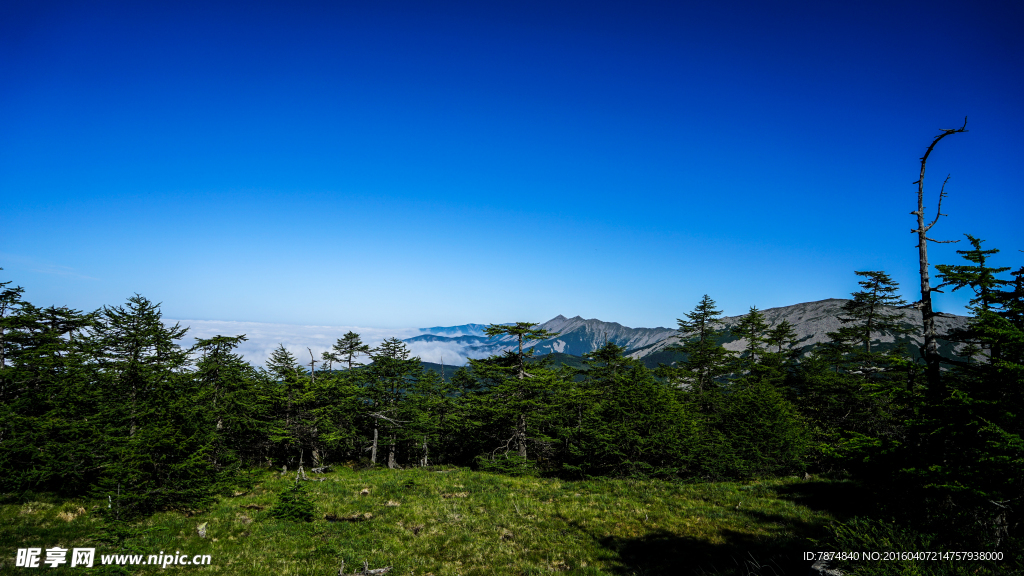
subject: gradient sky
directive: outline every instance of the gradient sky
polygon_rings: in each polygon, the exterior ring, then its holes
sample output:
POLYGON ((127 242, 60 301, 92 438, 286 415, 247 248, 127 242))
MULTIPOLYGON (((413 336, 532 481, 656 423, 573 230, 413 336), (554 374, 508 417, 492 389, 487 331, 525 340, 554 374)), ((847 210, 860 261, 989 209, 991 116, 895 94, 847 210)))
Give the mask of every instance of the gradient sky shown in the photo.
MULTIPOLYGON (((184 319, 356 326, 403 327, 546 320, 558 314, 616 321, 628 326, 671 326, 707 292, 727 314, 847 295, 857 288, 854 270, 885 270, 901 283, 908 300, 918 299, 914 217, 918 160, 938 130, 968 124, 969 132, 944 139, 929 162, 927 205, 933 209, 940 182, 951 173, 942 219, 931 235, 945 240, 971 233, 1004 252, 995 262, 1019 267, 1024 261, 1024 7, 1021 2, 388 2, 63 2, 6 0, 0 4, 0 267, 0 278, 25 287, 29 301, 91 310, 138 293, 163 304, 164 316, 184 319)), ((956 263, 959 244, 932 246, 933 263, 956 263)), ((968 296, 938 295, 938 308, 959 313, 968 296)))

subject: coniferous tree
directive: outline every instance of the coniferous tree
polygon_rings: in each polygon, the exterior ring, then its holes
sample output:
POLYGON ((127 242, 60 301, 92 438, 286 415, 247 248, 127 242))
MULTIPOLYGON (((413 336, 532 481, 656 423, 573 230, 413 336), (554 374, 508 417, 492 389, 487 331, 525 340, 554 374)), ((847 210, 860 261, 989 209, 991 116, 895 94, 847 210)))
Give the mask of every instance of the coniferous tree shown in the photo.
POLYGON ((783 353, 797 343, 797 335, 793 326, 788 320, 783 319, 780 323, 771 327, 766 336, 766 342, 771 352, 779 354, 783 353))
POLYGON ((298 359, 281 344, 277 348, 273 350, 266 363, 267 370, 271 372, 277 379, 282 381, 302 375, 305 371, 303 367, 299 364, 298 359))
POLYGON ((784 394, 792 401, 794 391, 785 385, 786 379, 791 376, 797 366, 801 353, 800 348, 796 347, 797 341, 797 336, 793 325, 784 319, 777 324, 772 326, 765 335, 765 344, 766 348, 763 354, 763 360, 760 365, 778 384, 785 387, 784 394))
POLYGON ((852 293, 852 299, 843 305, 840 320, 844 325, 828 334, 830 341, 818 346, 794 371, 788 383, 794 401, 813 424, 820 449, 822 467, 834 467, 867 474, 864 463, 877 461, 907 439, 906 419, 912 414, 912 384, 919 368, 909 357, 901 338, 909 333, 904 315, 893 309, 905 304, 897 294, 898 284, 882 271, 856 271, 862 290, 852 293), (885 353, 871 346, 881 336, 892 336, 897 344, 885 353))
POLYGON ((272 353, 266 364, 267 369, 276 380, 278 404, 276 408, 280 425, 275 428, 278 435, 271 439, 282 448, 286 464, 302 465, 309 446, 314 426, 311 415, 307 411, 303 401, 309 385, 309 378, 304 368, 298 362, 297 358, 280 344, 272 353))
POLYGON ((104 426, 101 459, 106 462, 94 494, 111 500, 113 517, 120 521, 161 508, 194 505, 208 499, 219 480, 218 472, 205 457, 215 434, 193 400, 195 389, 192 375, 188 373, 189 355, 177 342, 185 335, 187 328, 163 325, 158 305, 136 294, 124 306, 106 307, 100 311, 90 336, 99 371, 99 384, 104 398, 97 416, 104 426))
POLYGON ((673 380, 702 392, 717 387, 717 380, 732 371, 732 354, 719 344, 718 339, 723 333, 720 327, 722 312, 715 309, 715 301, 705 294, 693 311, 685 314, 686 319, 678 319, 680 343, 670 346, 667 350, 679 352, 687 357, 680 364, 681 370, 672 371, 671 376, 673 380))
POLYGON ((24 293, 24 288, 20 287, 9 287, 14 281, 9 281, 0 283, 0 370, 6 367, 9 347, 10 347, 8 334, 12 331, 12 317, 24 302, 21 299, 24 293))
POLYGON ((874 366, 878 355, 872 355, 871 344, 876 335, 888 335, 897 338, 911 333, 901 312, 886 310, 903 306, 907 303, 898 294, 898 284, 882 271, 857 271, 854 273, 867 279, 857 282, 864 289, 853 293, 853 299, 845 303, 842 308, 845 315, 838 318, 845 325, 837 331, 828 334, 834 342, 853 342, 863 346, 863 353, 860 357, 860 364, 870 368, 874 366))
POLYGON ((534 354, 532 349, 524 353, 523 346, 525 342, 552 338, 559 335, 545 329, 535 328, 536 324, 528 322, 517 322, 510 325, 490 325, 484 329, 484 333, 490 338, 507 335, 517 337, 518 349, 515 355, 517 362, 517 378, 522 379, 528 376, 525 370, 526 359, 534 354))
POLYGON ((371 356, 371 350, 369 345, 363 343, 360 335, 352 331, 348 331, 343 337, 338 339, 329 354, 325 352, 329 359, 339 363, 343 362, 347 364, 347 369, 351 370, 355 366, 363 365, 354 359, 361 355, 371 356))
POLYGON ((385 435, 383 439, 384 447, 387 451, 387 467, 398 468, 398 446, 404 434, 403 424, 407 424, 408 420, 403 412, 404 400, 415 380, 422 376, 422 365, 418 357, 409 358, 409 350, 405 343, 397 338, 390 338, 385 340, 371 352, 372 363, 360 372, 363 385, 363 393, 369 401, 370 411, 368 415, 372 423, 371 463, 376 464, 381 441, 380 434, 382 427, 385 435))
POLYGON ((811 446, 811 437, 803 417, 772 382, 763 380, 750 381, 726 394, 716 393, 717 410, 710 413, 710 422, 718 433, 724 438, 727 449, 705 454, 704 461, 709 462, 720 459, 720 470, 732 477, 762 477, 802 471, 805 461, 805 457, 811 446))
POLYGON ((521 461, 527 461, 528 420, 529 412, 535 412, 537 395, 546 388, 542 381, 550 381, 551 375, 546 373, 541 380, 525 382, 535 376, 526 371, 526 361, 533 353, 532 349, 524 352, 523 348, 524 342, 546 339, 559 335, 548 330, 534 327, 538 325, 531 322, 517 322, 510 325, 490 325, 483 330, 487 336, 492 338, 498 336, 509 335, 517 338, 518 351, 508 351, 507 358, 515 360, 515 378, 521 382, 519 384, 503 381, 501 387, 508 400, 507 406, 520 406, 519 412, 515 417, 514 430, 512 440, 521 461))
POLYGON ((247 338, 243 335, 232 337, 219 335, 208 339, 198 339, 192 351, 198 355, 194 377, 197 389, 194 402, 201 407, 210 427, 215 431, 215 439, 208 456, 217 471, 257 464, 268 456, 268 444, 273 433, 273 399, 269 396, 270 384, 234 350, 247 338))
POLYGON ((426 370, 410 383, 405 401, 404 413, 409 422, 405 427, 407 436, 411 441, 412 448, 409 452, 418 454, 417 465, 426 466, 439 462, 444 456, 443 449, 453 427, 456 423, 452 421, 456 414, 455 388, 452 383, 445 381, 437 372, 426 370))
POLYGON ((760 371, 767 353, 769 332, 771 328, 764 315, 756 306, 752 306, 747 314, 743 316, 731 330, 733 336, 746 340, 746 344, 739 358, 740 369, 749 374, 760 371))
MULTIPOLYGON (((975 296, 969 301, 969 308, 978 316, 992 312, 1006 312, 1011 309, 1014 299, 1010 293, 1005 291, 1007 287, 1013 285, 1013 281, 1002 279, 996 275, 1010 271, 1010 267, 988 267, 988 258, 999 253, 998 249, 982 250, 983 241, 967 233, 966 237, 972 246, 972 250, 960 250, 956 252, 971 264, 960 265, 936 265, 939 275, 943 281, 938 288, 951 286, 953 292, 965 288, 973 289, 975 296)), ((949 337, 967 344, 979 342, 977 336, 969 329, 955 332, 949 337)), ((1000 354, 999 343, 983 346, 983 351, 987 353, 989 363, 998 361, 1000 354)), ((968 360, 974 355, 969 353, 968 360)))
POLYGON ((310 451, 315 466, 323 466, 332 453, 336 459, 343 456, 351 457, 358 456, 361 439, 359 424, 362 417, 364 405, 359 384, 358 375, 350 371, 323 372, 311 383, 303 397, 302 404, 312 417, 315 434, 310 451))
POLYGON ((573 476, 682 476, 690 464, 690 458, 697 435, 696 421, 684 408, 668 386, 655 380, 652 373, 637 360, 625 357, 623 348, 609 342, 597 351, 587 354, 581 382, 567 385, 570 395, 561 435, 565 444, 562 469, 573 476))
POLYGON ((923 417, 915 418, 913 431, 920 437, 939 439, 941 449, 925 452, 906 450, 898 452, 906 500, 926 510, 932 527, 950 537, 969 539, 979 545, 998 547, 1020 534, 1013 531, 1021 516, 1020 494, 1024 493, 1024 417, 1024 319, 1024 294, 1019 281, 1021 271, 1014 273, 1016 280, 998 278, 1010 268, 992 268, 987 259, 999 251, 981 249, 982 240, 969 236, 973 250, 958 251, 970 264, 938 267, 946 283, 955 289, 970 288, 976 291, 970 305, 974 315, 970 324, 959 336, 967 335, 989 353, 983 362, 969 362, 946 359, 954 367, 948 375, 950 394, 939 403, 931 402, 923 417))
POLYGON ((68 495, 82 494, 101 473, 103 463, 95 458, 103 433, 94 416, 99 409, 100 394, 95 385, 94 367, 90 362, 90 351, 81 334, 92 325, 93 316, 61 307, 40 308, 20 300, 22 289, 14 289, 5 296, 7 306, 3 316, 5 362, 0 371, 0 466, 5 472, 0 478, 4 490, 51 490, 68 495))

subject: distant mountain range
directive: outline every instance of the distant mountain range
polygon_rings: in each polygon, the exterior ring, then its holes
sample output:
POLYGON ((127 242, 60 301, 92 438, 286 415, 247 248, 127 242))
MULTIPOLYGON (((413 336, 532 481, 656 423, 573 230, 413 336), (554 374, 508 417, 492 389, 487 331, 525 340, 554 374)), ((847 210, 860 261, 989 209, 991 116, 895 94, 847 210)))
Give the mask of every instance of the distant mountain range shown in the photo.
MULTIPOLYGON (((653 345, 671 336, 676 330, 664 328, 629 328, 616 323, 593 319, 585 320, 578 316, 570 319, 560 315, 538 326, 543 329, 560 334, 553 338, 525 343, 523 348, 535 348, 535 354, 545 354, 554 352, 580 356, 600 348, 608 340, 630 350, 653 345)), ((500 353, 518 346, 518 339, 510 335, 490 339, 482 333, 486 325, 470 324, 462 326, 420 329, 424 334, 403 340, 412 345, 424 343, 447 344, 460 351, 462 355, 472 358, 481 358, 500 353)))
MULTIPOLYGON (((490 339, 483 334, 487 324, 465 324, 456 326, 423 328, 377 328, 350 326, 312 326, 230 321, 165 319, 168 326, 179 322, 190 329, 185 346, 190 346, 193 339, 225 335, 245 334, 248 338, 236 350, 254 365, 262 365, 276 348, 282 345, 307 366, 310 360, 310 352, 317 359, 348 331, 355 331, 373 348, 387 338, 394 337, 404 339, 411 353, 424 361, 452 368, 466 364, 468 358, 484 358, 516 347, 516 338, 508 337, 490 339)), ((559 315, 538 326, 559 334, 555 337, 525 344, 539 355, 551 355, 555 363, 577 364, 580 356, 598 349, 606 342, 612 342, 626 349, 628 354, 653 367, 680 359, 679 354, 666 349, 678 339, 675 328, 630 328, 617 323, 579 317, 568 318, 559 315)), ((827 339, 826 333, 838 329, 842 305, 849 300, 829 299, 764 310, 765 317, 774 324, 784 319, 793 324, 803 350, 827 339)), ((937 319, 939 334, 967 324, 968 317, 945 315, 937 319)), ((730 350, 741 350, 746 343, 725 333, 720 341, 730 350)), ((909 309, 902 311, 909 326, 920 326, 920 312, 909 309)), ((740 316, 723 319, 723 329, 734 327, 740 316)), ((940 352, 952 353, 952 345, 940 341, 940 352)), ((916 353, 921 337, 910 338, 912 352, 916 353)), ((892 337, 880 340, 880 348, 892 344, 892 337)))
MULTIPOLYGON (((538 326, 559 334, 552 338, 524 343, 524 348, 533 348, 536 355, 555 353, 562 355, 580 356, 598 349, 607 342, 612 342, 626 349, 627 355, 639 359, 650 367, 679 360, 678 354, 666 349, 679 341, 677 330, 670 328, 629 328, 617 323, 578 317, 569 318, 559 315, 538 326)), ((484 324, 467 324, 462 326, 423 328, 420 335, 405 339, 414 354, 427 350, 448 355, 453 364, 463 364, 466 358, 483 358, 515 348, 518 340, 511 336, 489 338, 483 334, 484 324)), ((828 341, 827 333, 838 329, 842 324, 838 318, 847 299, 828 299, 819 301, 763 310, 766 319, 773 326, 786 319, 794 327, 800 348, 805 352, 816 344, 828 341)), ((746 341, 732 336, 728 331, 742 316, 723 317, 721 328, 727 330, 720 342, 729 350, 738 351, 745 347, 746 341)), ((940 335, 954 328, 966 326, 969 317, 943 314, 935 320, 940 335)), ((920 312, 913 309, 901 309, 908 326, 921 327, 920 312)), ((922 342, 919 329, 908 338, 912 352, 916 353, 922 342)), ((881 347, 895 343, 891 335, 877 339, 881 347)), ((944 353, 952 352, 952 344, 940 343, 944 353)))
POLYGON ((444 327, 421 328, 418 330, 428 336, 437 336, 451 338, 470 336, 486 338, 483 330, 489 325, 483 324, 467 324, 458 326, 444 327))

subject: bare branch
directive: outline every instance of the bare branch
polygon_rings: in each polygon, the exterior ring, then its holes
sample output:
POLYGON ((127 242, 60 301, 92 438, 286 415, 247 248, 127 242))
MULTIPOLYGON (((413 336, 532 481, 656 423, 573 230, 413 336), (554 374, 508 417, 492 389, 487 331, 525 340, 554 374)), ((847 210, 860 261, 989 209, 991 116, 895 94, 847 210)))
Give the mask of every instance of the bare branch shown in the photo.
POLYGON ((960 241, 960 240, 941 241, 929 238, 926 237, 925 239, 932 242, 945 244, 946 243, 956 243, 960 241))
POLYGON ((948 174, 941 187, 937 206, 935 219, 929 225, 925 227, 925 233, 938 222, 939 217, 945 215, 941 213, 941 207, 942 199, 946 196, 945 187, 948 182, 950 176, 948 174))
POLYGON ((410 421, 401 421, 392 419, 380 413, 375 412, 368 415, 378 418, 383 419, 396 425, 396 426, 401 423, 407 423, 410 421))

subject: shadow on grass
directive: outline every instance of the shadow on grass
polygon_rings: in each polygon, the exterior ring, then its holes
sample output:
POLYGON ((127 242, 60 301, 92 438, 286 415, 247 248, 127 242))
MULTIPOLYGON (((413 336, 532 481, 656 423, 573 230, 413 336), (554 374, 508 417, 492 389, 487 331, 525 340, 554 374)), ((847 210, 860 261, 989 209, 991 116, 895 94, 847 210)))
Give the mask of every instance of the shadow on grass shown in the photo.
POLYGON ((788 500, 812 510, 825 512, 839 520, 845 520, 853 516, 869 514, 877 510, 879 497, 857 482, 849 481, 808 481, 776 487, 775 491, 779 498, 788 500))
MULTIPOLYGON (((743 512, 754 525, 763 527, 776 526, 780 532, 775 535, 756 535, 725 529, 717 533, 722 540, 717 543, 677 535, 664 530, 653 531, 641 537, 623 538, 590 534, 591 538, 616 557, 614 573, 624 575, 764 576, 807 575, 811 562, 803 559, 804 553, 817 549, 811 540, 821 540, 826 534, 825 525, 817 522, 804 522, 788 517, 751 510, 743 512)), ((845 519, 871 509, 872 495, 854 482, 810 481, 774 488, 779 497, 817 511, 825 512, 837 519, 845 519)), ((587 532, 583 527, 576 525, 576 529, 587 532)))
POLYGON ((603 537, 598 539, 598 543, 619 557, 614 573, 625 575, 704 575, 780 576, 795 574, 806 575, 810 563, 802 560, 802 553, 806 547, 802 538, 793 538, 768 540, 729 530, 719 532, 725 541, 719 545, 688 537, 681 537, 659 529, 642 537, 632 538, 603 537))

